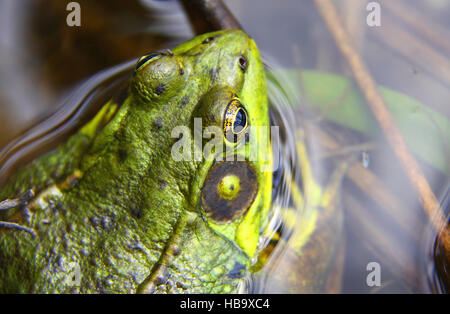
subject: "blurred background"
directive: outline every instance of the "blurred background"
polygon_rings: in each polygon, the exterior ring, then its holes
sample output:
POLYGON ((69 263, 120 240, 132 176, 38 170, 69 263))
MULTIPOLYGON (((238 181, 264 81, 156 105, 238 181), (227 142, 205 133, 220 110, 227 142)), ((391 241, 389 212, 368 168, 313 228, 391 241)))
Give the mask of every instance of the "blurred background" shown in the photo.
MULTIPOLYGON (((343 292, 443 292, 450 272, 445 267, 446 256, 436 255, 432 232, 415 193, 353 83, 348 69, 313 1, 305 0, 226 0, 225 2, 246 31, 257 43, 266 62, 288 79, 286 90, 296 113, 307 115, 307 122, 333 129, 339 149, 331 150, 331 154, 352 154, 359 162, 360 171, 345 179, 342 197, 346 215, 345 234, 347 249, 343 280, 343 292), (366 285, 366 265, 374 260, 382 265, 382 286, 375 289, 366 285), (360 183, 373 175, 377 180, 360 183)), ((66 23, 68 1, 54 0, 0 0, 0 148, 28 127, 58 109, 58 104, 75 86, 104 69, 135 58, 147 52, 175 46, 195 35, 178 1, 112 0, 108 1, 78 0, 81 7, 81 27, 69 27, 66 23)), ((379 86, 386 101, 436 196, 448 213, 450 138, 450 0, 380 0, 381 25, 372 27, 367 24, 367 0, 334 0, 340 15, 369 71, 379 86)))

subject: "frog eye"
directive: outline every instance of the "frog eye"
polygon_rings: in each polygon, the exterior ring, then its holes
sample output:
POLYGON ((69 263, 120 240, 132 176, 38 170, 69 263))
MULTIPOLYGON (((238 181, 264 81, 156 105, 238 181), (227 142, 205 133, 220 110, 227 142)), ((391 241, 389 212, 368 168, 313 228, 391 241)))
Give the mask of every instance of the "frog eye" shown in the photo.
POLYGON ((233 98, 227 106, 224 117, 224 122, 223 129, 226 139, 231 142, 237 142, 242 137, 241 134, 244 134, 246 129, 248 125, 248 116, 247 112, 244 107, 241 103, 238 98, 233 98))
POLYGON ((209 171, 202 189, 202 204, 207 216, 218 222, 229 222, 235 220, 248 210, 253 202, 258 189, 257 177, 253 168, 245 161, 224 161, 213 166, 209 171))
POLYGON ((149 53, 139 58, 136 65, 135 69, 136 71, 143 67, 143 66, 147 64, 151 61, 154 61, 160 58, 162 54, 160 53, 149 53))

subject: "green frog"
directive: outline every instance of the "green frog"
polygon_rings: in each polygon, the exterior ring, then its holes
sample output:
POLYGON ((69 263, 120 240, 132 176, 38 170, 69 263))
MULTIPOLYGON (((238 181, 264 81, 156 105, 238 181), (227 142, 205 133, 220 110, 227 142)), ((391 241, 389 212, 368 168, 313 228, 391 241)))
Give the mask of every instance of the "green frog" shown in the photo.
POLYGON ((138 59, 126 98, 120 105, 113 100, 105 104, 92 120, 58 148, 24 166, 10 178, 1 191, 2 207, 0 249, 0 291, 5 292, 61 293, 68 292, 95 293, 223 293, 239 291, 258 250, 259 238, 267 221, 271 200, 270 141, 250 158, 247 128, 269 125, 267 98, 264 70, 257 47, 252 39, 242 31, 228 30, 200 35, 174 49, 159 53, 150 53, 138 59), (223 143, 222 150, 215 144, 208 154, 202 154, 212 139, 211 129, 224 131, 213 133, 216 143, 223 143))
MULTIPOLYGON (((21 167, 7 182, 0 191, 0 280, 0 293, 229 293, 243 291, 249 274, 260 270, 273 249, 264 239, 273 232, 270 225, 273 169, 269 127, 270 123, 264 68, 256 44, 248 35, 238 30, 225 30, 197 36, 172 50, 144 55, 137 61, 125 98, 119 102, 114 99, 105 104, 92 120, 54 150, 21 167)), ((302 269, 301 278, 280 278, 278 285, 294 281, 293 293, 297 282, 314 292, 321 290, 335 253, 337 235, 327 222, 320 228, 327 237, 315 236, 322 220, 317 217, 334 210, 321 210, 332 203, 332 192, 323 191, 312 180, 304 147, 298 145, 304 186, 299 191, 292 181, 295 206, 312 209, 302 219, 302 227, 289 241, 302 269), (311 259, 304 249, 309 246, 322 253, 311 259)), ((285 221, 292 222, 289 216, 292 211, 286 210, 285 221)))

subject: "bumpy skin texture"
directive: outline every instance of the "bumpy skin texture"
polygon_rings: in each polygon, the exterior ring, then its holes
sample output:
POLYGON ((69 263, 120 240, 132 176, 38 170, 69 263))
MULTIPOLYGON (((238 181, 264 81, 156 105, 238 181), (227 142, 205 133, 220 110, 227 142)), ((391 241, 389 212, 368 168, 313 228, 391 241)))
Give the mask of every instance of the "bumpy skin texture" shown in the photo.
POLYGON ((240 31, 228 30, 199 36, 139 68, 131 80, 128 96, 120 108, 111 101, 98 113, 97 117, 57 149, 33 161, 11 177, 0 193, 0 200, 16 198, 32 189, 36 195, 23 206, 8 211, 0 216, 0 220, 17 223, 34 231, 35 235, 19 230, 0 228, 0 292, 50 293, 55 292, 110 293, 136 292, 159 293, 209 293, 236 292, 247 273, 257 248, 257 242, 266 222, 270 204, 271 172, 262 172, 259 160, 250 162, 255 171, 258 190, 252 205, 237 220, 220 223, 213 221, 205 213, 201 200, 202 185, 214 160, 176 161, 171 156, 172 145, 180 139, 170 136, 174 126, 185 125, 193 132, 193 117, 202 117, 203 124, 222 126, 228 93, 239 97, 248 114, 248 125, 269 126, 264 72, 256 45, 247 35, 240 31), (80 268, 81 280, 79 287, 67 282, 68 274, 75 264, 80 268), (247 61, 243 67, 241 56, 247 61))

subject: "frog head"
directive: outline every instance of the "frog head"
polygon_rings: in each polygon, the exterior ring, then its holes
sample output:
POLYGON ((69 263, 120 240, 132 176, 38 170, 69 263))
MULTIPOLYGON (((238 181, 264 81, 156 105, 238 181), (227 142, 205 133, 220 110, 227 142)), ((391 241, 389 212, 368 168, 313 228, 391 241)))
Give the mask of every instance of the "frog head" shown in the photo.
MULTIPOLYGON (((146 54, 137 61, 127 97, 114 117, 96 138, 83 163, 83 179, 79 182, 86 187, 83 191, 95 190, 97 202, 106 203, 105 210, 114 210, 117 218, 123 222, 109 243, 118 254, 138 262, 136 279, 140 292, 235 292, 255 258, 261 233, 267 221, 271 197, 272 181, 268 110, 264 70, 255 42, 242 31, 226 30, 198 36, 170 51, 146 54), (125 243, 130 237, 137 239, 146 253, 138 258, 125 250, 125 243)), ((122 273, 127 273, 119 261, 111 262, 122 273)))

